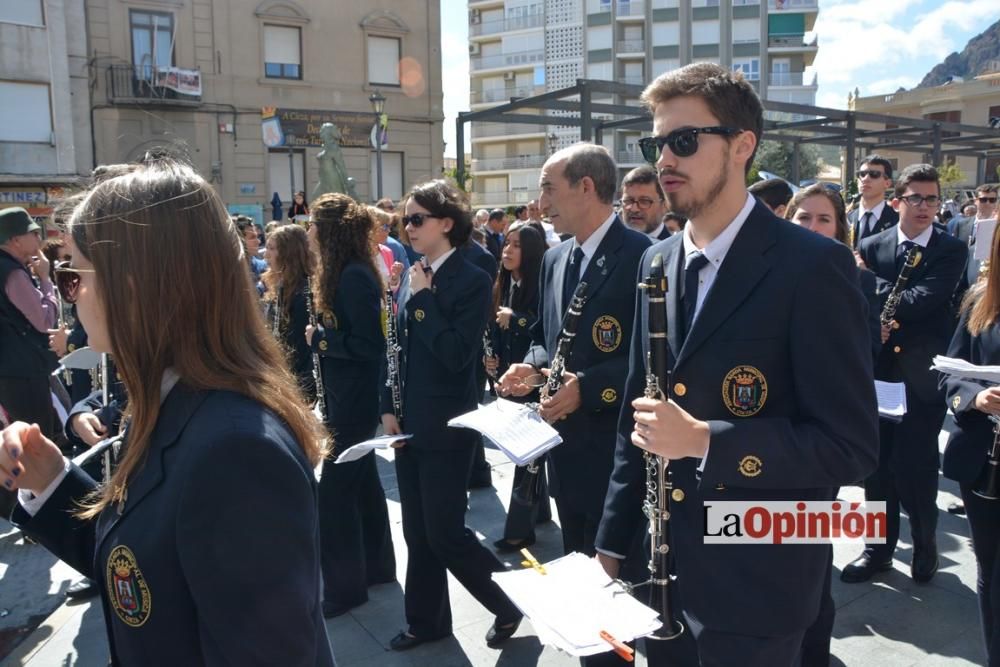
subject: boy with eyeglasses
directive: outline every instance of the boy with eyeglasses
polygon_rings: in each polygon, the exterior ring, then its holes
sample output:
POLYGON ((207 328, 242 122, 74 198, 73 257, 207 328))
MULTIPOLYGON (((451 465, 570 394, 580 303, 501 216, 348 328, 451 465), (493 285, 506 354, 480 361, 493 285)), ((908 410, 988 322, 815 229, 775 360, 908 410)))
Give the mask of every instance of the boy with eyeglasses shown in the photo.
POLYGON ((899 213, 899 225, 861 242, 858 261, 876 274, 876 288, 883 307, 897 280, 909 252, 921 254, 911 271, 890 324, 882 328, 883 347, 876 362, 875 377, 880 380, 905 383, 908 412, 899 423, 882 420, 879 426, 880 457, 878 470, 865 481, 865 500, 886 502, 887 531, 885 544, 868 544, 862 554, 842 570, 841 580, 847 583, 865 582, 879 572, 891 570, 900 526, 900 505, 908 514, 913 547, 910 573, 915 582, 929 582, 939 567, 936 541, 938 473, 939 464, 938 437, 946 412, 943 391, 938 387, 938 374, 930 369, 933 356, 946 353, 954 326, 951 307, 952 297, 966 262, 967 246, 933 224, 941 201, 938 171, 929 164, 915 164, 902 170, 890 205, 899 213))
POLYGON ((856 174, 860 199, 858 206, 848 213, 848 223, 853 232, 854 245, 856 249, 860 244, 861 240, 879 233, 898 223, 899 216, 893 208, 886 203, 885 192, 892 187, 892 165, 887 159, 877 154, 871 154, 863 159, 856 174))

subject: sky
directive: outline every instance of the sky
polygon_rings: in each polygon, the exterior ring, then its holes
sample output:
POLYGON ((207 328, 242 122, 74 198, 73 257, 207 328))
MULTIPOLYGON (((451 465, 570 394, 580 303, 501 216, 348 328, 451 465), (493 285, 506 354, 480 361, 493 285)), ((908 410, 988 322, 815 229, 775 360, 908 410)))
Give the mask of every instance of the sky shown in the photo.
MULTIPOLYGON (((1000 2, 993 0, 821 0, 815 29, 819 36, 819 48, 814 67, 818 77, 817 106, 846 109, 848 93, 857 88, 862 96, 893 93, 900 87, 912 88, 936 65, 952 52, 961 51, 970 39, 1000 19, 1000 2)), ((441 0, 442 24, 442 54, 446 156, 455 157, 454 121, 458 112, 469 109, 468 37, 468 17, 466 0, 441 0)))

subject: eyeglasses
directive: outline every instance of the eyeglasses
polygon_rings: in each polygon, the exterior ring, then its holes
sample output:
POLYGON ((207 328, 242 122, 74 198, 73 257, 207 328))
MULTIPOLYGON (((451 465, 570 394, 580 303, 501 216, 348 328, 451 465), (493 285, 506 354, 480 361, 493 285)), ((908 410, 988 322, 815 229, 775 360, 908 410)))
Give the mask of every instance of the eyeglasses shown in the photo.
POLYGON ((881 179, 883 176, 883 171, 875 169, 859 169, 856 174, 858 179, 862 179, 866 177, 870 177, 872 179, 881 179))
POLYGON ((68 263, 59 263, 54 270, 56 281, 56 285, 62 299, 65 303, 70 304, 76 303, 79 288, 82 278, 81 273, 95 273, 94 269, 87 269, 72 267, 68 266, 68 263))
POLYGON ((668 147, 676 157, 688 157, 694 155, 698 149, 698 134, 711 134, 729 136, 741 133, 743 130, 737 128, 720 126, 712 126, 700 128, 686 128, 673 131, 664 136, 644 137, 638 140, 638 145, 645 160, 651 164, 655 164, 659 159, 664 146, 668 147))
POLYGON ((917 207, 924 203, 930 206, 936 206, 943 200, 938 196, 932 195, 924 197, 918 194, 901 195, 899 199, 906 202, 911 206, 917 207))
POLYGON ((440 219, 440 217, 427 213, 415 213, 407 216, 403 216, 401 220, 404 225, 409 225, 413 227, 418 228, 422 226, 425 220, 429 218, 440 219))
POLYGON ((981 196, 977 198, 979 203, 986 203, 995 204, 998 200, 997 196, 989 197, 981 196))
MULTIPOLYGON (((631 198, 625 198, 620 201, 623 208, 628 208, 634 206, 638 207, 641 210, 648 210, 657 200, 646 197, 641 197, 637 199, 631 198)), ((662 199, 657 201, 663 201, 662 199)))

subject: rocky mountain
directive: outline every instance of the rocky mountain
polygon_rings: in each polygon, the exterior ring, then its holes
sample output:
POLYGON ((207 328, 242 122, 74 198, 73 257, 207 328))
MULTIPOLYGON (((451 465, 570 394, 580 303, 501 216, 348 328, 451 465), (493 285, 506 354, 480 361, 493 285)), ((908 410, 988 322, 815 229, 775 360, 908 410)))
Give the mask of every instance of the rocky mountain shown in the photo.
POLYGON ((992 61, 1000 60, 1000 20, 972 39, 960 53, 952 53, 941 63, 937 65, 926 75, 917 88, 938 86, 949 81, 950 77, 955 76, 970 79, 986 71, 990 66, 992 61))

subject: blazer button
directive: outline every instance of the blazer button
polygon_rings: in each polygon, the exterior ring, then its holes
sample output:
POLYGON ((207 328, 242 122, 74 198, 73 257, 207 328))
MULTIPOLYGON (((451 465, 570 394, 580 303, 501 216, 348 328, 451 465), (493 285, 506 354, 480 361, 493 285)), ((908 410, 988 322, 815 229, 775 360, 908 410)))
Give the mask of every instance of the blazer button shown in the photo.
POLYGON ((687 391, 686 387, 683 383, 678 382, 674 386, 673 390, 675 395, 679 397, 685 396, 687 391))
POLYGON ((901 347, 897 345, 897 346, 894 347, 893 350, 897 354, 901 352, 901 347))
POLYGON ((899 330, 901 325, 896 321, 894 319, 891 324, 891 328, 894 330, 899 330))
POLYGON ((681 502, 685 499, 685 494, 682 489, 674 489, 671 495, 673 502, 681 502))

